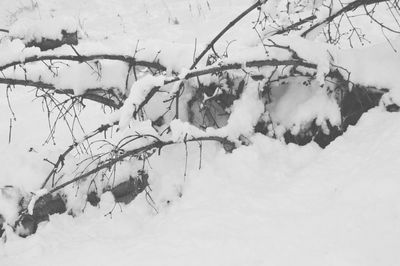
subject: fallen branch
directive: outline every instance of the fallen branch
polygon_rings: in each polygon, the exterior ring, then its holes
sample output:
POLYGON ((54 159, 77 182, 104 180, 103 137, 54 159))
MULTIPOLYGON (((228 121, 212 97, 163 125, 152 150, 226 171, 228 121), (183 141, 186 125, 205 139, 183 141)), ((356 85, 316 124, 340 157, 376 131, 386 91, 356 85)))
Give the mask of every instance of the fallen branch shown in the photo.
POLYGON ((16 61, 0 66, 0 71, 10 67, 16 66, 21 64, 25 64, 34 62, 38 62, 46 60, 61 60, 70 61, 85 62, 95 60, 109 60, 120 61, 128 63, 131 65, 144 67, 156 69, 161 71, 165 71, 166 67, 157 62, 150 62, 142 60, 138 60, 134 57, 123 55, 101 54, 93 55, 88 56, 82 55, 37 55, 25 58, 26 59, 16 61))
MULTIPOLYGON (((128 157, 134 156, 153 149, 157 149, 161 150, 163 147, 175 144, 182 143, 180 142, 168 141, 156 140, 156 141, 141 147, 131 150, 127 151, 121 155, 109 160, 108 161, 89 171, 72 179, 49 190, 47 194, 51 194, 73 183, 83 179, 104 169, 106 169, 123 160, 128 157)), ((228 144, 234 146, 234 143, 230 141, 226 138, 215 136, 211 136, 207 137, 203 137, 186 139, 184 143, 190 142, 213 141, 217 141, 223 144, 228 144)))
MULTIPOLYGON (((303 60, 294 59, 288 60, 282 60, 271 59, 267 60, 256 60, 243 63, 234 63, 223 65, 207 67, 208 68, 192 71, 182 78, 178 76, 164 82, 164 86, 165 85, 175 82, 205 75, 210 74, 217 73, 222 71, 237 70, 241 69, 246 68, 273 66, 300 66, 313 69, 317 69, 317 65, 313 63, 309 63, 303 60)), ((141 110, 160 89, 160 85, 152 88, 146 96, 144 100, 139 104, 133 116, 134 118, 140 109, 141 110)))
POLYGON ((53 167, 53 168, 43 183, 41 187, 42 190, 47 184, 50 179, 51 178, 55 176, 55 174, 61 170, 60 166, 62 167, 64 164, 65 157, 75 148, 79 145, 95 136, 100 133, 104 132, 111 127, 113 126, 109 124, 104 124, 106 125, 101 125, 98 129, 94 130, 91 134, 86 135, 83 139, 78 142, 74 142, 73 144, 68 147, 68 149, 61 154, 56 162, 53 167))
MULTIPOLYGON (((196 70, 188 73, 183 79, 187 79, 204 75, 215 73, 222 71, 242 69, 244 66, 249 68, 253 67, 278 66, 301 66, 316 69, 317 65, 315 64, 306 62, 302 60, 273 60, 260 60, 250 61, 243 64, 239 63, 235 63, 205 68, 206 69, 196 70)), ((44 188, 52 176, 56 174, 66 155, 70 153, 73 149, 82 143, 105 131, 109 128, 113 126, 118 124, 118 122, 114 122, 116 123, 103 125, 101 126, 90 134, 85 136, 81 141, 73 143, 64 153, 60 155, 52 170, 47 177, 41 187, 44 188)), ((135 110, 133 114, 132 114, 135 118, 139 112, 150 100, 160 89, 161 87, 157 86, 152 88, 149 92, 144 99, 135 110)), ((174 78, 166 81, 165 80, 164 85, 181 80, 183 80, 178 76, 174 78)), ((169 145, 174 143, 160 143, 156 145, 169 145)), ((78 180, 80 179, 78 176, 78 180)))
MULTIPOLYGON (((198 70, 192 71, 182 78, 178 76, 165 81, 164 85, 166 85, 175 82, 209 74, 217 73, 223 71, 236 70, 244 68, 249 68, 271 66, 300 66, 308 68, 316 69, 317 65, 313 63, 309 63, 303 60, 294 59, 288 60, 282 60, 270 59, 268 60, 256 60, 243 63, 234 63, 223 65, 213 66, 198 70)), ((0 84, 16 85, 29 86, 46 89, 49 89, 59 94, 74 95, 74 90, 70 89, 62 89, 56 88, 53 84, 45 83, 40 81, 24 80, 5 78, 0 78, 0 84)), ((100 95, 102 93, 109 93, 114 89, 90 88, 83 94, 78 96, 118 109, 122 106, 122 101, 118 99, 118 103, 111 99, 115 95, 111 95, 108 99, 100 95)), ((154 87, 147 95, 142 103, 138 106, 138 110, 142 109, 157 91, 159 91, 160 87, 154 87)), ((71 57, 75 59, 79 57, 71 57)))
POLYGON ((78 45, 78 35, 77 31, 71 33, 64 30, 61 31, 62 38, 60 39, 56 39, 44 38, 42 37, 40 41, 34 40, 31 41, 26 44, 26 47, 36 47, 40 48, 41 51, 51 50, 60 47, 65 44, 70 45, 78 45))
MULTIPOLYGON (((94 101, 116 109, 119 109, 122 105, 121 99, 115 99, 119 102, 114 101, 112 98, 116 98, 114 93, 112 93, 114 88, 105 89, 99 88, 88 88, 85 93, 78 96, 80 97, 94 101), (100 94, 106 94, 104 95, 110 97, 105 97, 100 94)), ((39 81, 26 80, 7 78, 0 78, 0 84, 15 85, 27 86, 34 87, 42 89, 48 89, 53 91, 54 93, 66 95, 74 95, 74 89, 61 89, 57 88, 52 84, 46 83, 39 81)))

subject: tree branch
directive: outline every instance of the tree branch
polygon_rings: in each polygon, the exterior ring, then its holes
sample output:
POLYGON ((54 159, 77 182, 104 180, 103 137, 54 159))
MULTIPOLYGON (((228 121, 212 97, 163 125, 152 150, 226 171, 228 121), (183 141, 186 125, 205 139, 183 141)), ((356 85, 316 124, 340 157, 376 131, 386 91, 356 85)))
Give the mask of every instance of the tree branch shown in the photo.
MULTIPOLYGON (((166 146, 180 143, 182 142, 166 141, 156 140, 156 141, 141 147, 131 150, 127 151, 123 154, 106 162, 95 168, 66 182, 49 190, 47 194, 51 194, 71 184, 87 177, 104 169, 106 169, 123 160, 128 157, 142 153, 150 150, 155 148, 160 149, 166 146)), ((211 136, 209 137, 203 137, 186 139, 184 142, 190 142, 213 141, 217 141, 223 143, 221 144, 227 143, 231 145, 235 144, 226 138, 215 136, 211 136)))
POLYGON ((311 32, 315 29, 322 25, 330 22, 340 15, 350 11, 352 11, 362 6, 366 6, 368 5, 375 4, 388 1, 389 0, 357 0, 352 2, 351 2, 342 8, 331 15, 327 17, 321 21, 315 24, 301 34, 301 37, 305 37, 311 32))
POLYGON ((41 61, 46 60, 61 60, 70 61, 85 62, 95 60, 112 60, 125 62, 131 64, 129 65, 146 67, 156 69, 161 71, 165 71, 166 67, 157 62, 150 62, 142 60, 138 60, 134 57, 123 55, 101 54, 93 55, 88 56, 82 55, 37 55, 30 57, 28 57, 23 60, 16 61, 0 66, 0 71, 10 67, 22 64, 41 61))
MULTIPOLYGON (((118 109, 122 106, 122 102, 116 102, 111 99, 114 95, 109 93, 113 88, 108 89, 96 88, 88 88, 84 94, 77 96, 87 99, 109 106, 113 108, 118 109), (99 94, 108 94, 111 96, 108 98, 104 97, 99 94)), ((54 91, 54 93, 68 95, 74 95, 74 90, 70 89, 57 89, 54 85, 42 82, 41 81, 23 80, 7 78, 0 78, 0 84, 14 85, 29 86, 44 89, 48 89, 54 91)))
POLYGON ((237 17, 233 20, 220 32, 216 35, 213 39, 194 61, 189 70, 193 70, 204 56, 215 44, 224 34, 238 22, 249 13, 260 6, 266 2, 267 1, 257 0, 254 4, 244 11, 237 17))
MULTIPOLYGON (((259 60, 249 61, 245 63, 234 63, 212 67, 207 68, 193 71, 189 72, 183 79, 178 76, 172 79, 165 81, 164 84, 165 85, 182 80, 186 80, 191 78, 198 77, 204 75, 216 73, 223 71, 236 70, 244 68, 262 67, 269 66, 300 66, 308 68, 316 69, 317 65, 313 63, 309 63, 305 61, 296 59, 286 60, 282 60, 271 59, 267 60, 259 60)), ((150 100, 160 89, 161 87, 157 86, 152 88, 146 96, 144 100, 140 104, 134 112, 133 117, 136 117, 138 111, 142 109, 150 100)))
POLYGON ((292 24, 286 27, 281 29, 274 32, 273 32, 272 36, 277 35, 283 34, 288 32, 304 24, 312 21, 316 19, 317 17, 314 15, 312 15, 308 17, 298 21, 298 22, 292 24))

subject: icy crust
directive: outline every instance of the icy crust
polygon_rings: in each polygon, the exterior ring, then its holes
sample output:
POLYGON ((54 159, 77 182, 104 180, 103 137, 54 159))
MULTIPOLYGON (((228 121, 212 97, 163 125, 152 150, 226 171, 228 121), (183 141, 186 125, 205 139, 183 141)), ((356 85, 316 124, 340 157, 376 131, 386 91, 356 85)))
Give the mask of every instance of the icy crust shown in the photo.
POLYGON ((73 33, 78 31, 78 25, 75 19, 68 17, 63 16, 54 18, 53 17, 37 19, 27 18, 21 18, 16 21, 11 27, 9 33, 10 37, 23 40, 24 43, 28 43, 32 41, 39 42, 43 39, 47 39, 58 40, 62 39, 62 31, 65 31, 67 33, 73 33))

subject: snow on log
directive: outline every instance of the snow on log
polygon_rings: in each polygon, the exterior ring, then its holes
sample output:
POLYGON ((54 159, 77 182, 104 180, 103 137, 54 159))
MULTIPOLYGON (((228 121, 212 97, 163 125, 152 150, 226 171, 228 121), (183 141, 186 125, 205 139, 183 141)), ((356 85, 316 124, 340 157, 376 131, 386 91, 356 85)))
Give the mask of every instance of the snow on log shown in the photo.
POLYGON ((134 177, 130 176, 128 180, 121 183, 114 187, 110 190, 113 195, 115 199, 115 202, 128 204, 136 198, 136 196, 143 192, 148 185, 148 174, 143 172, 138 177, 134 177))
POLYGON ((54 196, 50 194, 45 194, 37 199, 34 204, 32 214, 26 213, 22 213, 19 218, 15 224, 15 230, 18 235, 22 237, 25 237, 35 233, 37 229, 39 223, 44 221, 48 221, 50 215, 58 213, 59 214, 66 212, 66 205, 62 197, 58 194, 54 196))
POLYGON ((74 45, 78 45, 78 33, 77 35, 78 28, 77 24, 72 18, 66 17, 61 17, 57 18, 43 18, 39 20, 31 19, 20 19, 10 28, 9 35, 12 39, 19 39, 23 41, 27 47, 35 46, 40 48, 42 51, 47 50, 54 49, 63 45, 63 44, 74 45))
POLYGON ((61 31, 62 38, 60 39, 54 39, 42 38, 39 42, 35 40, 27 43, 26 46, 29 47, 39 47, 41 51, 51 50, 59 47, 65 44, 70 45, 77 45, 78 43, 78 37, 77 32, 69 33, 64 30, 61 31))

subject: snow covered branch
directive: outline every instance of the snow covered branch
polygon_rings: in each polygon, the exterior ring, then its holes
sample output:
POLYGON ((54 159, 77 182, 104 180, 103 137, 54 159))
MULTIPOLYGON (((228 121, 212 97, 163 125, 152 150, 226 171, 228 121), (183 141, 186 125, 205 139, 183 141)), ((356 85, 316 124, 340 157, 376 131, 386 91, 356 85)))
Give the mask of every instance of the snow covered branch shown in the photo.
POLYGON ((56 55, 37 55, 29 57, 24 58, 24 59, 8 63, 0 66, 0 71, 14 66, 23 65, 28 63, 39 62, 47 60, 56 60, 75 61, 80 63, 85 62, 96 60, 111 60, 125 62, 133 66, 137 66, 150 68, 155 69, 161 71, 165 71, 166 67, 157 62, 149 62, 141 60, 138 60, 134 57, 125 55, 109 54, 82 55, 60 55, 54 54, 56 55))
MULTIPOLYGON (((84 99, 88 99, 98 103, 100 103, 105 105, 116 109, 121 108, 122 104, 115 94, 113 88, 108 89, 96 88, 87 88, 84 94, 75 97, 80 97, 84 99)), ((74 89, 60 89, 55 87, 55 85, 38 81, 27 80, 23 80, 8 78, 0 78, 0 84, 5 84, 11 86, 15 86, 17 85, 35 87, 41 89, 45 89, 49 90, 53 93, 65 95, 70 96, 74 95, 74 89)))
MULTIPOLYGON (((155 149, 160 152, 163 147, 178 143, 171 140, 167 141, 157 140, 150 143, 135 149, 126 151, 121 155, 106 161, 100 163, 100 165, 89 171, 70 180, 50 189, 48 192, 50 194, 55 192, 73 183, 83 179, 92 175, 102 170, 111 168, 112 166, 121 161, 130 157, 139 155, 142 153, 155 149)), ((188 138, 180 143, 191 142, 216 141, 222 143, 222 144, 227 143, 231 145, 236 146, 234 144, 225 138, 223 138, 216 136, 208 136, 210 137, 188 138)))

